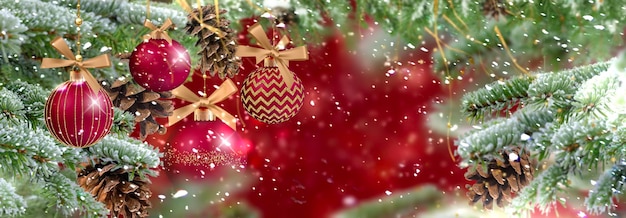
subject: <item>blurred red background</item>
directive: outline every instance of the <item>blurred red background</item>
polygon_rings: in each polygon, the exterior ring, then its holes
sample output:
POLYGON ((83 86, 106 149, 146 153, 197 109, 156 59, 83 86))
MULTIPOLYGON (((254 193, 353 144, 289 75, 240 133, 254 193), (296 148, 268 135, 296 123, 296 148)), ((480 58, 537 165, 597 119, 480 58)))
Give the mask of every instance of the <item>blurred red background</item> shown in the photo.
MULTIPOLYGON (((388 72, 391 68, 384 64, 385 60, 380 58, 368 58, 347 46, 348 39, 336 32, 319 46, 308 46, 310 57, 309 61, 291 62, 289 68, 303 80, 306 92, 305 103, 299 114, 288 122, 272 125, 267 125, 257 121, 245 114, 238 93, 219 105, 236 116, 243 116, 243 123, 238 126, 239 147, 249 147, 244 170, 240 173, 253 182, 230 201, 247 201, 265 217, 327 217, 341 209, 352 207, 363 201, 387 195, 400 190, 425 184, 435 184, 443 192, 452 193, 460 187, 463 194, 466 181, 463 177, 464 170, 459 169, 449 155, 445 135, 432 130, 426 125, 430 113, 437 113, 435 106, 448 98, 448 90, 441 85, 440 78, 432 72, 431 55, 434 43, 426 43, 423 48, 397 52, 398 62, 403 65, 394 67, 395 72, 388 72)), ((156 194, 165 192, 174 181, 198 177, 192 173, 173 173, 165 169, 162 176, 153 180, 156 194)), ((240 87, 245 77, 257 67, 253 58, 244 58, 242 71, 233 80, 240 87)), ((169 129, 165 135, 155 135, 148 137, 147 142, 163 149, 173 130, 169 129)), ((202 91, 204 83, 200 72, 196 72, 191 81, 184 85, 194 91, 202 91)), ((203 179, 214 180, 224 175, 224 166, 209 171, 203 179)), ((223 81, 218 78, 211 78, 207 81, 209 94, 223 81)), ((357 43, 367 43, 374 30, 369 29, 357 43)), ((240 32, 240 44, 249 44, 247 32, 240 32)), ((174 100, 177 107, 189 104, 178 100, 174 100)), ((456 84, 454 91, 462 90, 463 84, 456 84)), ((561 210, 561 217, 575 216, 574 212, 565 215, 561 210)), ((273 30, 267 30, 268 35, 273 35, 273 30)), ((247 25, 252 24, 251 20, 246 20, 247 25)))

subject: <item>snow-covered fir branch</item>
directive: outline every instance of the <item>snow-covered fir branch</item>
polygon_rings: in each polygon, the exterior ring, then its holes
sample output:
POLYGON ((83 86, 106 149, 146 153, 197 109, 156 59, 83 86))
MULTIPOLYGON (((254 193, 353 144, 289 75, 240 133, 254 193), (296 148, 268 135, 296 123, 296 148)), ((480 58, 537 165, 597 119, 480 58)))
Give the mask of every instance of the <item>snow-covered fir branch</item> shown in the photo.
POLYGON ((3 178, 0 178, 0 216, 7 217, 13 217, 22 215, 25 212, 27 204, 23 197, 17 194, 15 188, 3 178))
MULTIPOLYGON (((457 152, 469 165, 476 164, 471 161, 476 156, 488 159, 492 158, 492 153, 501 150, 506 146, 523 144, 533 152, 538 161, 543 161, 550 166, 539 173, 528 187, 524 188, 512 204, 512 208, 519 212, 539 206, 545 213, 559 199, 557 194, 569 187, 568 180, 569 176, 581 176, 581 172, 586 171, 602 170, 604 166, 614 166, 601 176, 586 201, 589 212, 600 213, 609 211, 614 207, 613 196, 621 192, 623 187, 623 167, 620 161, 626 153, 623 148, 626 141, 624 118, 624 97, 618 92, 626 86, 623 82, 626 74, 622 58, 553 73, 532 75, 527 78, 535 78, 522 95, 529 97, 522 100, 521 109, 517 109, 510 118, 498 118, 483 125, 482 129, 474 130, 460 138, 457 152), (520 117, 543 117, 537 122, 525 123, 520 117)), ((478 102, 478 93, 484 94, 493 91, 493 96, 506 95, 510 89, 488 87, 465 95, 469 102, 478 102)), ((514 78, 506 82, 500 82, 509 86, 520 78, 514 78)), ((463 104, 467 107, 472 104, 463 104)))

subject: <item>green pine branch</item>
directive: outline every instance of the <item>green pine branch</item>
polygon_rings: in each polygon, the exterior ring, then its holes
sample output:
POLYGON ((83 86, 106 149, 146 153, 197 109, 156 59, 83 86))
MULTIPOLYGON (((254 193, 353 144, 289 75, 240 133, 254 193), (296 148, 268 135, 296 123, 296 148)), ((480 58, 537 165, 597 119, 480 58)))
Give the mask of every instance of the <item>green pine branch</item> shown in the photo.
MULTIPOLYGON (((138 25, 143 25, 146 18, 147 7, 145 1, 136 1, 132 2, 125 0, 110 0, 106 1, 98 0, 81 0, 81 9, 85 11, 93 13, 97 15, 111 20, 118 24, 125 25, 131 24, 138 25)), ((186 14, 181 10, 174 10, 161 3, 151 2, 150 7, 150 20, 157 24, 164 22, 169 17, 177 27, 184 27, 187 20, 186 14)), ((44 0, 42 1, 47 2, 72 9, 76 9, 77 0, 44 0)))
POLYGON ((113 162, 117 163, 118 167, 122 167, 131 174, 131 177, 135 175, 143 177, 147 175, 156 176, 156 171, 152 170, 152 168, 156 168, 159 164, 161 155, 156 148, 137 140, 131 139, 125 137, 123 138, 110 135, 94 145, 83 150, 90 156, 99 157, 104 162, 113 162))
POLYGON ((74 182, 69 180, 59 173, 59 168, 58 163, 66 163, 66 159, 73 160, 83 159, 80 153, 75 152, 69 147, 56 144, 47 131, 38 128, 33 130, 28 124, 20 122, 9 122, 5 119, 0 120, 0 165, 2 165, 6 175, 15 175, 19 178, 34 181, 45 187, 42 190, 46 193, 41 200, 47 202, 48 207, 60 209, 66 215, 70 215, 80 208, 85 210, 88 214, 106 214, 103 205, 97 202, 87 193, 74 182), (90 197, 91 201, 85 198, 85 196, 90 197), (88 203, 91 205, 82 205, 82 203, 88 203))
POLYGON ((9 84, 15 81, 28 81, 29 83, 36 84, 46 89, 52 89, 69 78, 68 74, 61 73, 59 69, 41 69, 39 65, 41 63, 36 60, 19 55, 11 57, 6 63, 3 59, 0 59, 0 83, 9 84))
POLYGON ((478 160, 482 160, 481 156, 499 156, 495 154, 507 146, 525 143, 522 135, 530 135, 546 124, 553 121, 553 111, 547 110, 537 110, 527 107, 517 111, 512 117, 501 122, 498 122, 483 129, 461 136, 458 142, 457 154, 466 161, 478 160))
POLYGON ((79 213, 86 217, 102 217, 107 216, 108 212, 104 205, 93 198, 90 193, 87 192, 82 188, 76 184, 75 180, 71 180, 60 173, 55 173, 44 178, 45 182, 41 190, 43 196, 48 199, 48 207, 59 209, 63 214, 68 215, 79 213))
POLYGON ((12 185, 2 178, 0 178, 0 216, 7 217, 12 217, 19 216, 25 213, 26 208, 27 204, 23 197, 16 193, 16 189, 12 185))
POLYGON ((548 73, 537 75, 537 78, 532 82, 527 91, 529 98, 527 102, 528 105, 540 108, 550 108, 564 113, 571 109, 573 103, 572 98, 582 83, 587 80, 607 70, 612 61, 608 62, 603 62, 575 68, 554 73, 548 73))
MULTIPOLYGON (((620 34, 625 18, 619 16, 620 12, 612 7, 621 7, 614 2, 562 1, 552 1, 548 2, 538 1, 510 1, 502 4, 506 12, 496 17, 487 14, 482 7, 487 1, 469 3, 461 0, 452 0, 448 1, 439 1, 439 5, 447 6, 438 10, 439 18, 428 23, 419 23, 424 26, 433 26, 436 22, 441 29, 452 35, 452 39, 441 37, 445 44, 440 51, 434 53, 435 70, 455 77, 459 71, 468 72, 488 70, 482 66, 486 65, 495 72, 522 72, 512 62, 514 58, 520 63, 540 59, 544 60, 543 70, 558 70, 572 63, 576 65, 587 64, 610 57, 615 45, 623 43, 620 34), (504 48, 502 40, 498 38, 495 29, 497 25, 508 48, 504 48), (505 50, 511 53, 514 57, 500 58, 508 55, 505 50), (602 43, 596 43, 599 38, 606 40, 602 43)), ((428 12, 433 13, 435 9, 430 5, 428 12)), ((414 36, 412 40, 420 40, 414 36)), ((500 76, 508 76, 504 73, 500 76)))
MULTIPOLYGON (((28 31, 24 34, 30 37, 28 43, 23 43, 21 46, 24 53, 28 54, 28 56, 42 57, 58 53, 49 46, 49 42, 56 36, 63 36, 67 38, 75 38, 77 33, 74 22, 75 18, 75 11, 68 8, 36 0, 24 0, 17 3, 10 1, 0 1, 0 8, 5 8, 12 12, 14 16, 21 19, 22 24, 28 27, 28 31)), ((115 24, 110 21, 90 12, 85 12, 81 14, 84 21, 81 27, 81 32, 85 40, 94 41, 96 35, 106 32, 110 32, 115 28, 115 24)), ((84 40, 82 44, 87 45, 84 40)))
POLYGON ((17 17, 10 11, 4 8, 0 10, 0 15, 3 19, 0 20, 0 30, 2 30, 2 33, 0 33, 0 54, 4 59, 5 62, 8 62, 8 56, 17 54, 21 53, 21 45, 27 41, 28 37, 24 33, 28 28, 24 25, 23 25, 21 20, 17 17))
POLYGON ((18 95, 10 91, 3 87, 0 91, 0 117, 9 118, 24 118, 24 106, 18 95))
POLYGON ((114 107, 114 119, 111 131, 111 133, 116 134, 122 136, 129 135, 134 131, 135 125, 135 121, 134 123, 135 116, 129 112, 123 111, 120 109, 116 107, 114 107))
POLYGON ((523 106, 518 104, 529 97, 527 91, 530 85, 536 77, 521 76, 504 81, 499 81, 486 85, 484 88, 468 93, 462 97, 461 101, 462 109, 465 116, 475 121, 498 112, 511 110, 514 106, 523 106))
POLYGON ((573 112, 572 117, 576 118, 577 117, 593 116, 599 118, 607 116, 611 109, 607 107, 610 104, 609 99, 605 97, 622 93, 615 93, 620 84, 619 76, 616 74, 604 73, 595 76, 582 84, 573 97, 573 112))
POLYGON ((585 203, 588 207, 590 212, 594 214, 599 214, 609 212, 617 202, 616 203, 616 199, 623 193, 624 184, 626 181, 626 166, 622 163, 614 165, 611 169, 606 170, 596 183, 594 189, 589 191, 589 196, 585 199, 585 203))
POLYGON ((11 111, 16 111, 16 113, 22 113, 27 121, 34 126, 40 126, 43 122, 43 113, 45 105, 46 97, 49 93, 41 88, 40 86, 27 83, 20 80, 16 80, 6 84, 5 88, 13 93, 19 98, 20 102, 15 102, 16 105, 23 105, 23 108, 20 109, 16 108, 11 111))
POLYGON ((537 205, 541 211, 545 213, 549 212, 554 203, 558 202, 558 193, 569 188, 568 177, 570 169, 567 165, 555 164, 546 169, 519 193, 512 201, 510 207, 514 209, 517 215, 525 214, 534 210, 537 205))
MULTIPOLYGON (((625 69, 622 60, 613 60, 553 73, 538 74, 526 77, 533 80, 525 90, 520 90, 521 96, 528 96, 521 99, 523 107, 514 112, 511 117, 493 119, 482 124, 480 129, 474 130, 459 138, 457 152, 471 168, 475 164, 474 160, 479 158, 491 160, 493 153, 501 150, 510 145, 524 144, 541 161, 555 162, 545 170, 540 172, 529 186, 525 187, 513 202, 512 207, 520 214, 534 209, 536 205, 544 212, 548 212, 553 204, 560 200, 559 195, 569 187, 568 179, 572 174, 580 176, 583 171, 599 169, 615 164, 615 160, 623 158, 626 153, 622 149, 626 141, 625 118, 623 108, 625 104, 620 94, 624 88, 623 82, 625 69)), ((618 164, 602 176, 587 200, 588 210, 595 213, 605 212, 613 207, 612 203, 617 193, 615 188, 623 179, 620 172, 622 166, 618 164)), ((485 102, 496 102, 495 96, 503 96, 499 99, 508 99, 511 88, 488 87, 467 94, 463 97, 470 102, 479 102, 480 95, 491 95, 485 102)), ((514 78, 500 83, 504 87, 510 87, 521 78, 514 78)), ((470 119, 477 113, 466 113, 470 119)), ((470 105, 465 103, 464 110, 470 105)), ((487 108, 496 103, 491 103, 487 108)))
POLYGON ((560 164, 569 166, 580 169, 593 169, 597 168, 607 160, 607 154, 606 149, 610 149, 612 141, 605 126, 605 122, 589 117, 579 120, 574 120, 561 125, 559 129, 555 131, 549 144, 540 145, 552 148, 560 164))

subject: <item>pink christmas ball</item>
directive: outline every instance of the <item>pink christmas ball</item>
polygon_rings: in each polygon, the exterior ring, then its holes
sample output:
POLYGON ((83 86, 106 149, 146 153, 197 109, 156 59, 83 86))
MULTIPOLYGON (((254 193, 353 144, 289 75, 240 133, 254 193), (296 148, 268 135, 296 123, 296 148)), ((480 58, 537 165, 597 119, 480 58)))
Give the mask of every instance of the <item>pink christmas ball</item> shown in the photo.
POLYGON ((181 44, 174 40, 170 43, 163 39, 150 39, 139 44, 132 53, 129 62, 130 71, 135 81, 141 86, 149 90, 159 92, 172 90, 183 84, 186 80, 190 73, 191 67, 190 57, 187 51, 181 44))

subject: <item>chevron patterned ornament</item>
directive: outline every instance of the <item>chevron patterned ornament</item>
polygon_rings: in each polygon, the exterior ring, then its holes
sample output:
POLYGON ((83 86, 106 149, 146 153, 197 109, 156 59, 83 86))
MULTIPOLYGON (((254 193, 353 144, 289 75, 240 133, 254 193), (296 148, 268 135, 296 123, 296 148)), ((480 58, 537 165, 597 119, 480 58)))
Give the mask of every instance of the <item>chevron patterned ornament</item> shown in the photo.
POLYGON ((303 104, 304 96, 304 88, 301 80, 291 71, 289 76, 293 76, 294 81, 290 88, 282 77, 278 67, 272 67, 260 67, 246 78, 243 83, 242 92, 242 99, 245 110, 254 118, 262 122, 269 124, 275 124, 284 122, 295 116, 300 110, 303 104))

